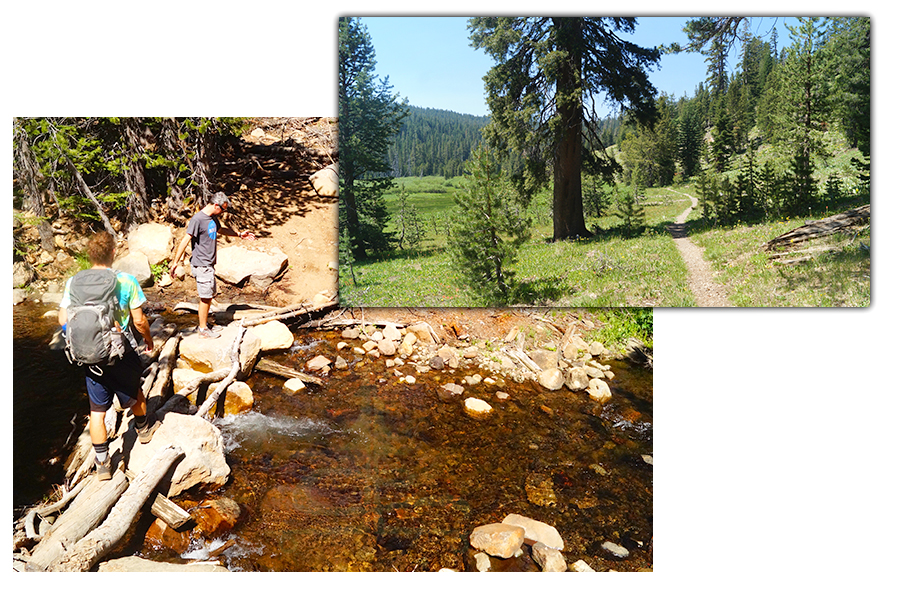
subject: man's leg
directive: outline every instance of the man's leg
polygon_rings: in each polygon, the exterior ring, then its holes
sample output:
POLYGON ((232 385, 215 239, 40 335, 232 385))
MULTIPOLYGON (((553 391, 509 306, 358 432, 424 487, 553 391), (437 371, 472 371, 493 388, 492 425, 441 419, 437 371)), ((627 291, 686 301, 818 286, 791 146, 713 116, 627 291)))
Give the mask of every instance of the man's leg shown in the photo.
POLYGON ((99 480, 110 480, 112 475, 111 462, 108 452, 107 430, 105 423, 106 410, 112 405, 112 395, 108 387, 104 384, 87 375, 86 382, 90 405, 89 432, 95 455, 95 464, 99 480))
POLYGON ((207 327, 208 314, 211 306, 212 297, 207 298, 201 297, 200 302, 198 306, 198 319, 199 327, 201 330, 207 327))

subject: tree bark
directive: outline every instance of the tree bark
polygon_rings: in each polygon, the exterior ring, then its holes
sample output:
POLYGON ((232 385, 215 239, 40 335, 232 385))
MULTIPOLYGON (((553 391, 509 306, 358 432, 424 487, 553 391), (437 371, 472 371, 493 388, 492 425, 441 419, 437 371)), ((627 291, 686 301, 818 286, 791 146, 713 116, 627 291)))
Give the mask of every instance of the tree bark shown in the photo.
POLYGON ((124 125, 126 144, 125 154, 127 158, 124 173, 126 188, 131 194, 128 200, 127 227, 146 222, 150 216, 149 199, 147 193, 144 167, 140 161, 142 149, 137 118, 126 118, 124 125))
POLYGON ((123 471, 117 469, 110 481, 100 481, 95 477, 75 499, 66 511, 59 518, 35 549, 26 567, 26 571, 44 571, 55 565, 64 556, 66 549, 79 541, 100 523, 128 487, 128 481, 123 471))
POLYGON ((590 235, 585 226, 582 197, 581 177, 582 159, 582 101, 580 83, 582 30, 580 18, 554 18, 558 34, 558 48, 568 54, 560 66, 556 91, 557 110, 561 125, 553 166, 553 207, 554 241, 579 237, 586 237, 590 235))
MULTIPOLYGON (((159 451, 147 464, 142 472, 131 484, 112 509, 103 524, 84 537, 68 550, 63 558, 51 567, 50 571, 87 571, 92 567, 122 539, 141 508, 146 502, 156 487, 174 463, 185 455, 180 449, 170 446, 159 451)), ((117 476, 125 477, 124 473, 117 472, 117 476)))
POLYGON ((25 131, 16 127, 15 156, 20 169, 21 178, 24 183, 26 207, 39 220, 37 227, 41 240, 41 248, 50 253, 55 253, 56 249, 52 228, 45 218, 46 214, 44 203, 44 191, 40 185, 41 174, 34 154, 25 131))

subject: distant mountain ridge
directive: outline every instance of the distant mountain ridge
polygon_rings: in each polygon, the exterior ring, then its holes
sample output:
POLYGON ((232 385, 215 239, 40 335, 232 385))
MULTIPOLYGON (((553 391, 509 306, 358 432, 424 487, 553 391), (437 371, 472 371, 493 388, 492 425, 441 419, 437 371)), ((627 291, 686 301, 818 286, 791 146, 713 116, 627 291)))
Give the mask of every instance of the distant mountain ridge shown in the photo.
POLYGON ((478 116, 458 113, 446 110, 409 106, 409 115, 405 118, 401 129, 388 151, 388 156, 394 177, 443 175, 448 178, 464 174, 464 164, 473 150, 482 139, 481 130, 490 120, 490 116, 478 116))

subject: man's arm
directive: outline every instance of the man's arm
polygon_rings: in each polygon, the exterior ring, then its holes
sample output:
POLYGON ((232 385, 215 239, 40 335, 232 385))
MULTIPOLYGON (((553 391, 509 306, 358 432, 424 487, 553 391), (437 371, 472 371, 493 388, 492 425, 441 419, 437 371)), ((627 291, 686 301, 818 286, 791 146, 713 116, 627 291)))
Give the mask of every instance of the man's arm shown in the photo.
POLYGON ((148 319, 143 312, 141 307, 130 309, 131 318, 134 323, 134 325, 143 338, 147 346, 146 351, 147 353, 151 353, 154 348, 154 344, 148 319))
POLYGON ((219 233, 225 236, 233 237, 237 237, 254 240, 255 238, 254 234, 246 230, 239 232, 223 225, 219 226, 219 233))
POLYGON ((185 252, 188 244, 190 243, 191 237, 189 234, 186 234, 181 241, 177 247, 175 255, 171 264, 170 263, 169 272, 170 276, 174 278, 176 267, 180 264, 181 259, 185 252))

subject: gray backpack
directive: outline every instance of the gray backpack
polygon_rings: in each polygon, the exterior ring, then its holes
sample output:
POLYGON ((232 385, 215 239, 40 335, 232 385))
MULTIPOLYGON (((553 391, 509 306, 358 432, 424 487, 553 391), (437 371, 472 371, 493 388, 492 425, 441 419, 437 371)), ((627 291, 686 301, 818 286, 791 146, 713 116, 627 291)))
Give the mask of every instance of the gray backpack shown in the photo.
POLYGON ((116 272, 111 269, 88 269, 78 273, 72 278, 70 286, 70 304, 67 310, 67 323, 65 329, 66 353, 70 363, 91 366, 91 369, 102 374, 101 366, 110 366, 125 355, 124 335, 115 320, 115 313, 118 309, 117 284, 116 272))

